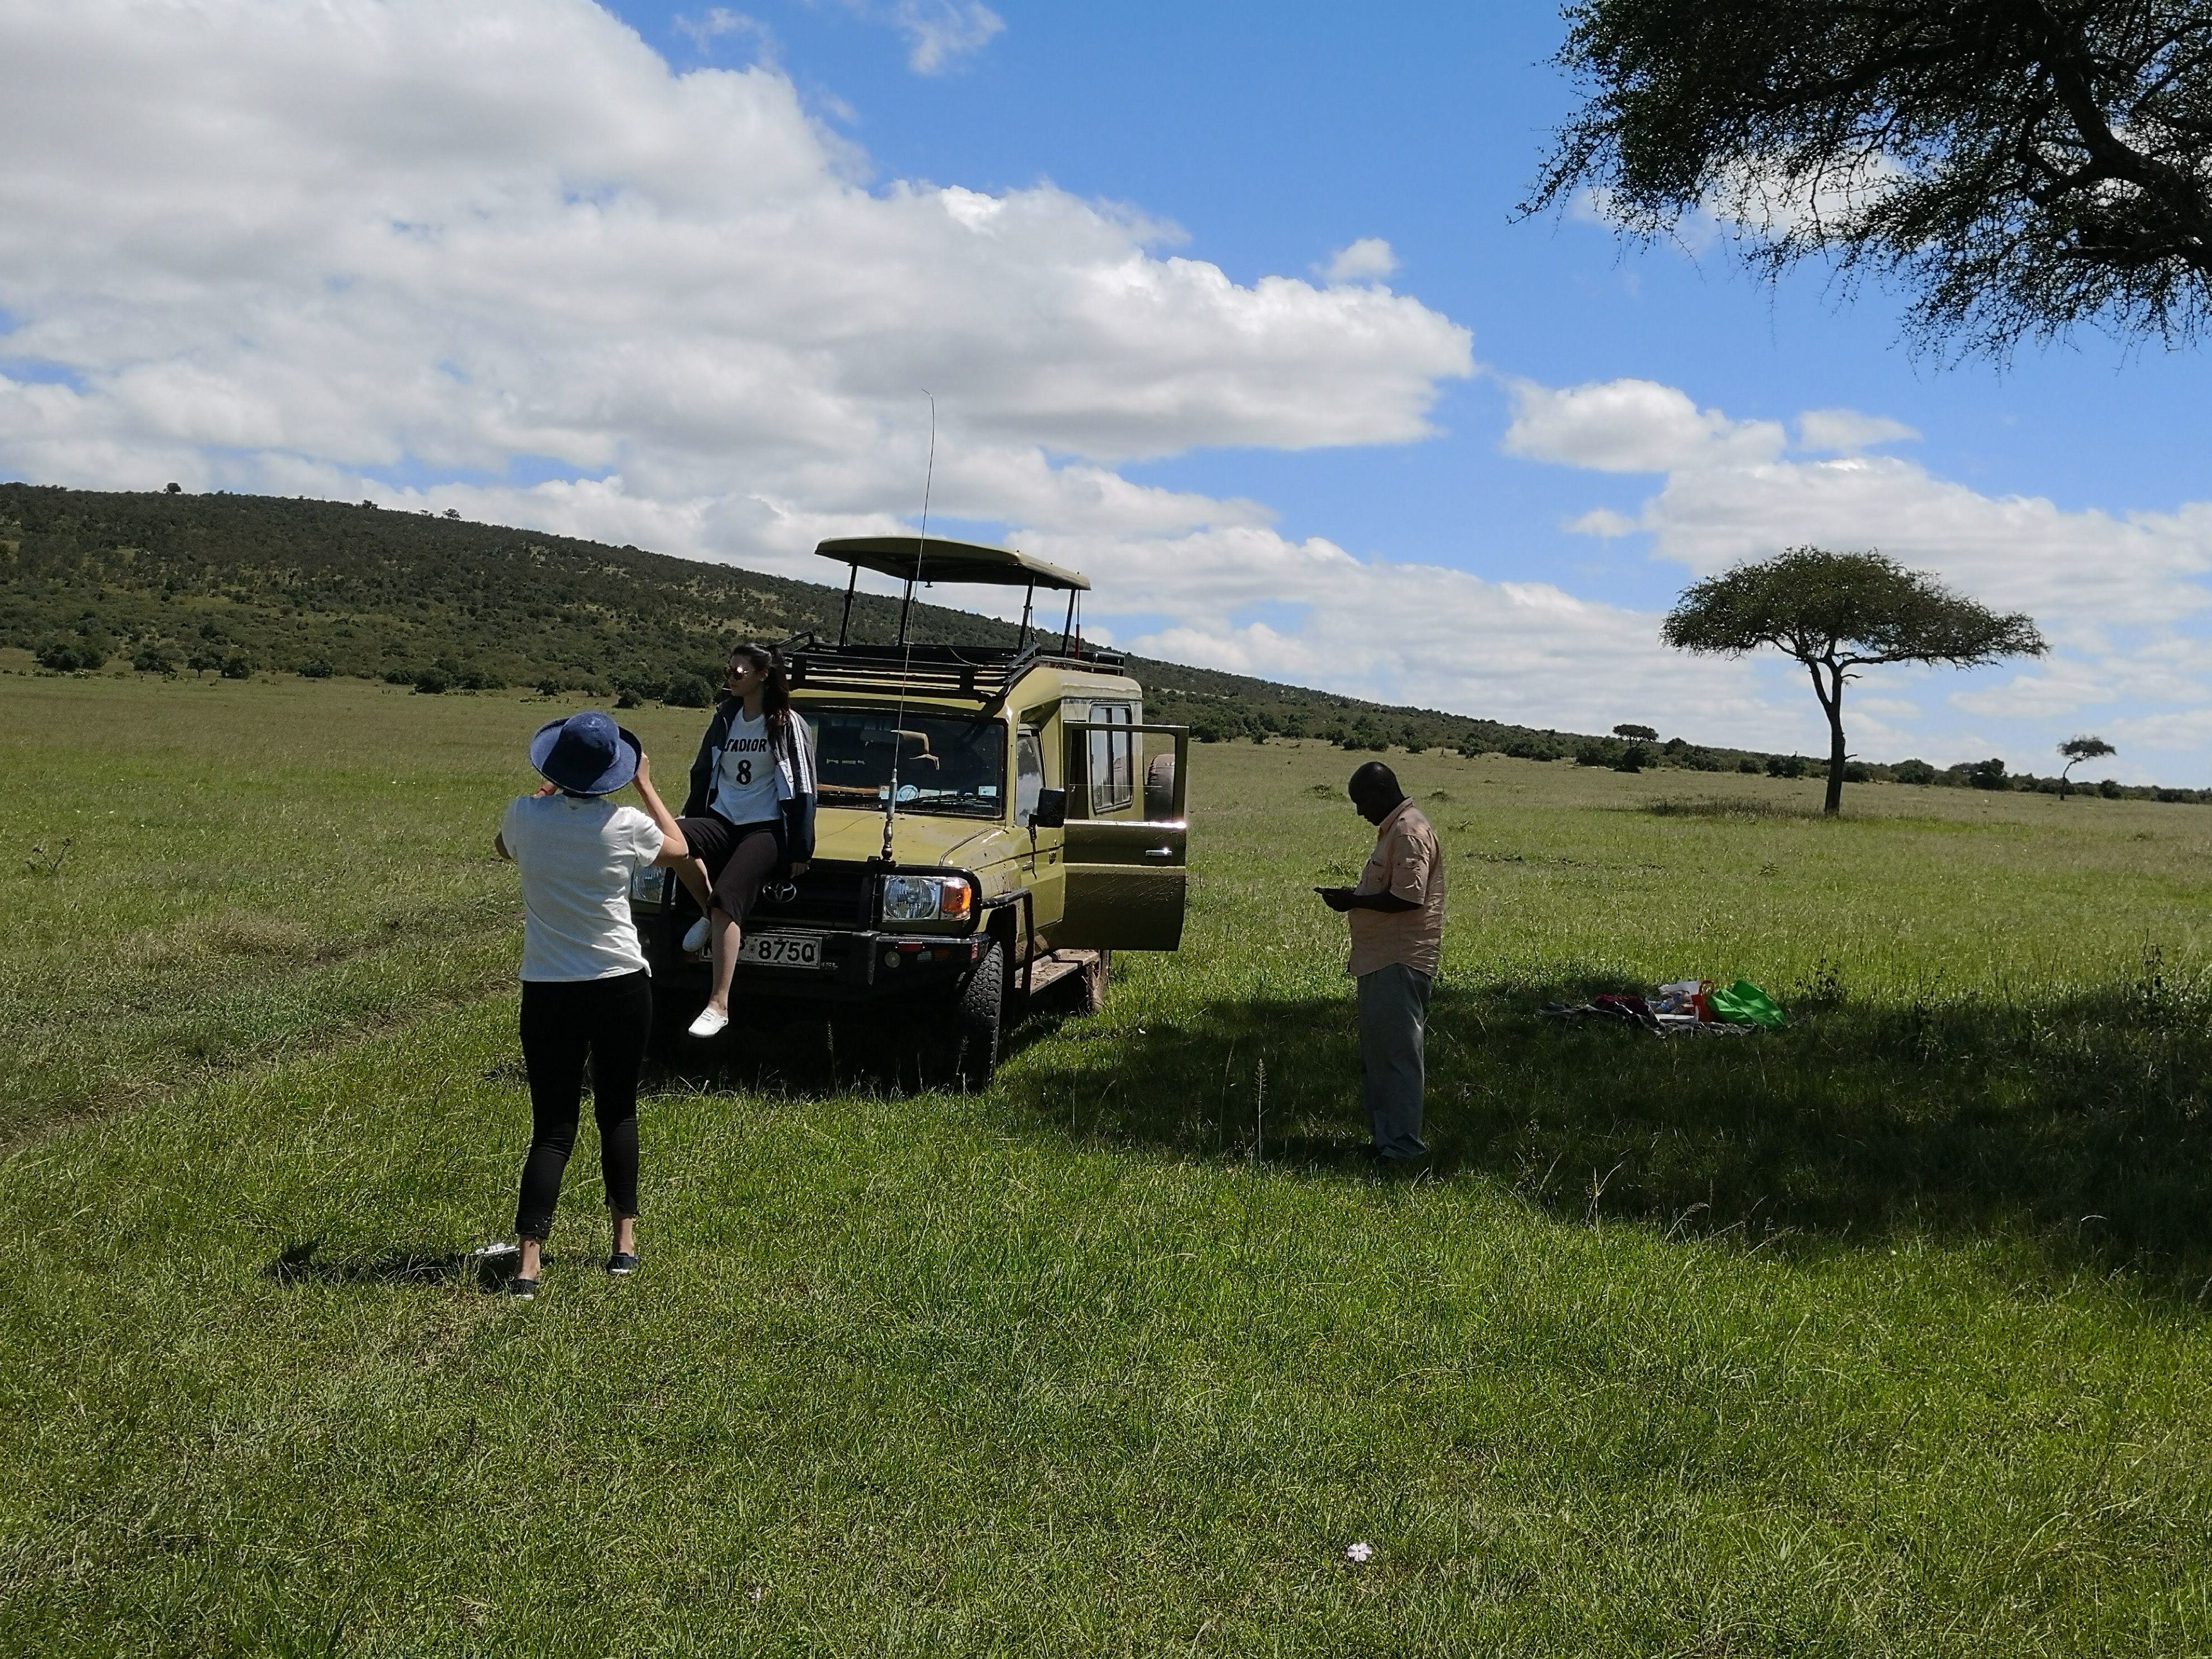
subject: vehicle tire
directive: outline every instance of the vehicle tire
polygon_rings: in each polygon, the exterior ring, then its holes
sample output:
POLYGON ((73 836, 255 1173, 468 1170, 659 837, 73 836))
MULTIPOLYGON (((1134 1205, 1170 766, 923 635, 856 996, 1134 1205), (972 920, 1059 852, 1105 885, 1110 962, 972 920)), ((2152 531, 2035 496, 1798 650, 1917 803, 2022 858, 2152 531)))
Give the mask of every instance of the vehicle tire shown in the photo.
POLYGON ((984 953, 940 1008, 924 1051, 925 1082, 971 1091, 989 1086, 995 1072, 1006 1014, 1006 952, 995 938, 986 945, 984 953))
POLYGON ((1168 821, 1174 806, 1176 769, 1176 757, 1171 751, 1153 756, 1147 764, 1145 787, 1145 814, 1147 821, 1160 822, 1168 821))

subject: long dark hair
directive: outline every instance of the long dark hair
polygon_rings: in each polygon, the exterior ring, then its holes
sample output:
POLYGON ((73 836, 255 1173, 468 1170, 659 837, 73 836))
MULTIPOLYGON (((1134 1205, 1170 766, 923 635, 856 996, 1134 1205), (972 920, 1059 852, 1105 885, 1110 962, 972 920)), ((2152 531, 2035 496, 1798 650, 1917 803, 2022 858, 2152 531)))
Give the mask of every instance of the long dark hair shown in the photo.
POLYGON ((787 730, 790 718, 789 691, 781 652, 772 645, 745 641, 734 647, 730 653, 731 660, 744 658, 767 674, 762 704, 764 721, 769 731, 780 738, 787 730))

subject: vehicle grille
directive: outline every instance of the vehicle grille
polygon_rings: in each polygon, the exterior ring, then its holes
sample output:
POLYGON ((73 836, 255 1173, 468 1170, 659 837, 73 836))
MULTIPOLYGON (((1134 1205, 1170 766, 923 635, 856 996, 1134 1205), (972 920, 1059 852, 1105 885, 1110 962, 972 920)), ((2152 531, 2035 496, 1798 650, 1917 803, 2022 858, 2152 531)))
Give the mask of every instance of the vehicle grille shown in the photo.
POLYGON ((866 927, 872 921, 873 879, 868 870, 859 866, 817 864, 793 884, 796 892, 786 898, 784 883, 764 883, 755 907, 753 920, 757 924, 787 923, 830 927, 866 927))

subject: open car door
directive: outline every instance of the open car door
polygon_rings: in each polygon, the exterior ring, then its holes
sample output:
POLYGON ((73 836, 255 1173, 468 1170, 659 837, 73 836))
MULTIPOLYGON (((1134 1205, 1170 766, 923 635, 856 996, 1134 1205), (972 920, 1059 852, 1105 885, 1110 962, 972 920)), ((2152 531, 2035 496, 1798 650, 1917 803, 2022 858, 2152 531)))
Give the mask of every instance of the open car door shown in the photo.
POLYGON ((1067 796, 1063 859, 1065 896, 1061 925, 1052 933, 1054 946, 1121 950, 1176 950, 1181 942, 1186 895, 1188 727, 1119 720, 1093 720, 1066 723, 1067 796))

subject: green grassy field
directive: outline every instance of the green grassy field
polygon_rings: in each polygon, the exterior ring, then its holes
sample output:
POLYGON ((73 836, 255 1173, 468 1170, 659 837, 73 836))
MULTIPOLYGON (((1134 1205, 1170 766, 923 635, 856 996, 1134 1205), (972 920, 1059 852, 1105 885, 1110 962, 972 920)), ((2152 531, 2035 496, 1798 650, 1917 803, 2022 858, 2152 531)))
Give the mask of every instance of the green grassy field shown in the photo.
MULTIPOLYGON (((1596 773, 1493 757, 1392 757, 1446 842, 1454 903, 1431 1042, 1432 1175, 1409 1185, 1364 1178, 1340 926, 1306 890, 1357 872, 1369 835, 1340 793, 1353 757, 1316 744, 1194 750, 1194 905, 1180 955, 1121 957, 1105 1015, 1032 1017, 988 1094, 902 1094, 883 1042, 809 1022, 704 1075, 655 1074, 645 1107, 644 1273, 611 1284, 587 1130, 534 1305, 485 1294, 463 1254, 506 1228, 528 1117, 513 1029, 519 904, 488 841, 545 703, 260 680, 198 685, 0 675, 3 883, 15 921, 0 946, 0 1650, 61 1654, 2187 1654, 2212 1650, 2209 1190, 2204 808, 1866 787, 1824 824, 1813 782, 1596 773), (1561 1027, 1534 1011, 1563 994, 1741 973, 1792 1006, 1791 1030, 1739 1042, 1561 1027)), ((647 708, 635 721, 672 775, 701 716, 647 708)))

